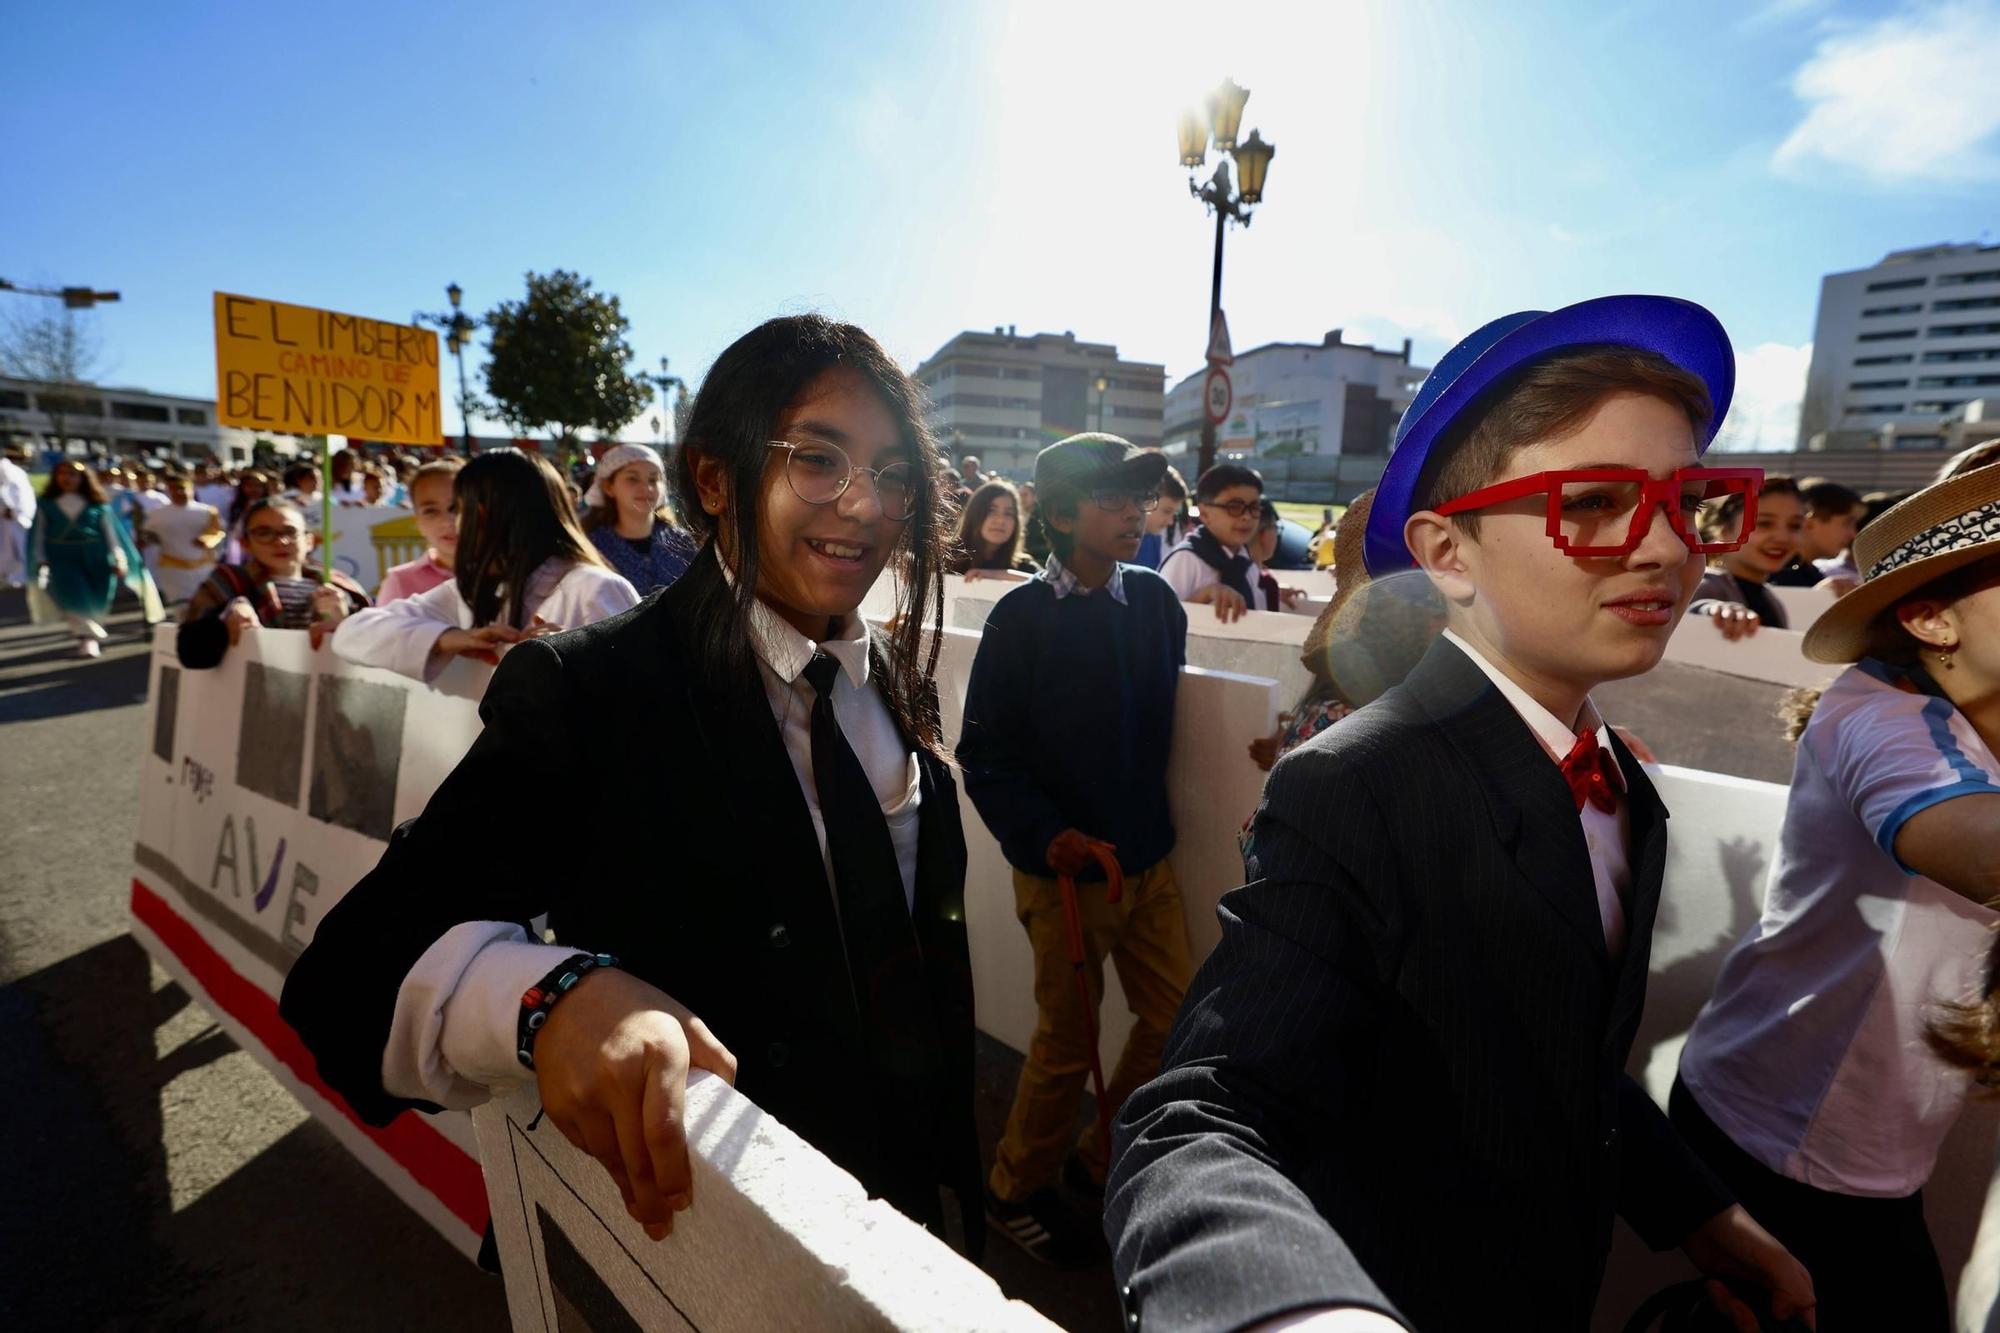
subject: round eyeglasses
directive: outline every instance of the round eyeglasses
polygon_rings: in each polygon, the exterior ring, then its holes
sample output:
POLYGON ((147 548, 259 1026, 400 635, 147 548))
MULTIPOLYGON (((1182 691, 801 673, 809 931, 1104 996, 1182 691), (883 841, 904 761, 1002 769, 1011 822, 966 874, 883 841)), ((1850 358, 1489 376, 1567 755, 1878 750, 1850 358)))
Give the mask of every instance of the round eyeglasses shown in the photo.
POLYGON ((867 475, 872 481, 878 505, 887 519, 900 522, 908 519, 914 511, 918 483, 916 470, 908 461, 894 463, 877 470, 854 465, 844 450, 829 442, 817 440, 793 441, 769 440, 766 447, 788 451, 784 473, 789 487, 800 500, 817 505, 832 503, 844 494, 857 475, 867 475))
POLYGON ((1128 491, 1105 489, 1092 491, 1089 496, 1097 507, 1107 512, 1119 512, 1129 503, 1141 513, 1149 513, 1158 507, 1161 498, 1157 491, 1128 491))

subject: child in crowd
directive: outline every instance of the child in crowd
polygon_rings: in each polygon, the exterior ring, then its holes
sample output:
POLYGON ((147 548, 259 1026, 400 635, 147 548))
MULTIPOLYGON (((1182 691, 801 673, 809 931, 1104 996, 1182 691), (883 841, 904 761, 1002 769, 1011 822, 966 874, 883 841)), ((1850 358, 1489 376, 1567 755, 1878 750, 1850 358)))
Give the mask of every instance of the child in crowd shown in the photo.
POLYGON ((359 455, 353 448, 344 448, 333 452, 329 463, 332 480, 332 492, 334 503, 339 506, 361 504, 364 498, 358 470, 359 455))
MULTIPOLYGON (((1760 624, 1787 629, 1787 617, 1782 604, 1767 591, 1766 583, 1791 561, 1798 548, 1806 514, 1797 483, 1786 477, 1766 477, 1754 500, 1755 514, 1748 540, 1714 557, 1698 587, 1687 614, 1709 615, 1730 642, 1755 633, 1760 624)), ((1710 536, 1718 542, 1736 540, 1745 514, 1745 496, 1728 496, 1705 510, 1702 519, 1710 536)))
POLYGON ((348 661, 390 669, 419 680, 432 681, 456 655, 494 663, 509 645, 603 620, 639 602, 632 585, 609 568, 574 523, 560 477, 546 461, 512 448, 488 450, 463 466, 453 480, 459 516, 459 543, 453 579, 419 595, 356 613, 341 623, 333 639, 335 651, 348 661))
POLYGON ((1374 493, 1371 489, 1348 506, 1329 540, 1339 547, 1333 598, 1316 620, 1301 651, 1301 661, 1311 675, 1311 683, 1291 711, 1280 715, 1278 731, 1250 742, 1250 758, 1267 772, 1286 754, 1382 694, 1410 674, 1445 626, 1443 608, 1427 578, 1407 570, 1374 582, 1367 577, 1362 558, 1363 536, 1374 493))
POLYGON ((272 496, 273 490, 270 476, 253 468, 242 474, 223 512, 227 536, 223 554, 224 562, 240 565, 246 557, 243 542, 243 523, 250 506, 258 501, 272 496))
POLYGON ((1270 567, 1278 552, 1282 531, 1282 517, 1274 502, 1266 498, 1260 501, 1258 527, 1247 549, 1253 563, 1257 586, 1263 600, 1269 609, 1288 609, 1304 598, 1304 589, 1280 585, 1270 567))
POLYGON ((1092 1009, 1101 1002, 1103 960, 1109 954, 1137 1019, 1106 1090, 1113 1107, 1157 1070, 1162 1043, 1192 971, 1182 901, 1168 856, 1175 844, 1165 779, 1186 630, 1186 614, 1160 577, 1133 564, 1146 512, 1156 504, 1165 459, 1114 436, 1085 433, 1052 445, 1037 455, 1036 483, 1053 550, 1042 575, 1002 597, 990 615, 971 670, 957 751, 969 795, 1013 869, 1016 907, 1033 949, 1038 1020, 988 1182, 988 1220, 1036 1259, 1071 1268, 1089 1263, 1102 1248, 1055 1187, 1059 1173, 1074 1193, 1100 1198, 1110 1148, 1094 1125, 1067 1160, 1090 1056, 1090 1020, 1075 989, 1063 897, 1056 875, 1075 877, 1092 1009), (1092 847, 1114 852, 1124 877, 1123 895, 1114 903, 1092 847))
POLYGON ((598 462, 594 479, 584 498, 583 529, 604 559, 644 596, 671 584, 684 572, 696 554, 694 542, 673 520, 665 501, 665 473, 659 454, 646 444, 618 444, 606 450, 598 462))
POLYGON ((124 582, 139 596, 149 624, 163 618, 159 597, 129 531, 113 511, 100 482, 87 467, 66 459, 54 467, 37 502, 34 524, 28 535, 28 560, 37 580, 30 587, 30 609, 36 624, 66 619, 76 638, 78 655, 95 659, 108 633, 99 621, 107 614, 119 583, 124 582))
POLYGON ((359 472, 362 497, 359 503, 361 507, 385 507, 388 503, 388 489, 383 468, 380 464, 370 462, 360 465, 359 472))
POLYGON ((147 512, 142 523, 143 539, 156 550, 155 577, 163 600, 170 605, 187 601, 216 565, 216 549, 228 535, 217 509, 191 500, 191 482, 185 473, 171 472, 166 477, 167 503, 147 512))
POLYGON ((454 495, 455 478, 466 460, 453 455, 421 466, 414 472, 408 488, 414 509, 414 520, 427 545, 420 558, 392 567, 386 574, 378 591, 377 605, 384 605, 422 594, 452 580, 458 543, 458 512, 454 495))
POLYGON ((1799 483, 1799 495, 1804 511, 1797 552, 1787 564, 1768 579, 1770 586, 1815 587, 1833 576, 1827 571, 1836 566, 1848 568, 1846 557, 1855 536, 1864 507, 1862 495, 1848 487, 1821 479, 1808 479, 1799 483))
POLYGON ((189 600, 177 633, 177 655, 182 665, 192 669, 213 668, 247 628, 307 629, 315 649, 345 616, 370 604, 364 590, 336 569, 326 582, 308 559, 315 540, 296 504, 279 496, 253 501, 243 517, 245 560, 218 565, 189 600))
MULTIPOLYGON (((722 351, 700 387, 675 464, 678 504, 703 550, 684 577, 628 615, 517 646, 497 671, 481 703, 486 730, 416 820, 398 829, 380 865, 325 916, 286 981, 281 1007, 330 1083, 366 1122, 384 1125, 409 1107, 472 1106, 494 1086, 536 1079, 550 1126, 605 1164, 634 1215, 657 1239, 693 1201, 680 1115, 689 1066, 712 1069, 910 1218, 942 1230, 941 1184, 955 1191, 969 1251, 981 1247, 970 972, 963 899, 965 852, 952 771, 942 755, 928 632, 941 596, 940 454, 925 422, 922 389, 861 329, 809 315, 770 320, 722 351), (607 818, 642 818, 643 837, 494 837, 495 820, 551 774, 591 775, 607 818), (893 633, 871 631, 858 609, 892 556, 907 563, 893 633), (589 965, 574 988, 523 1008, 553 977, 589 965), (520 924, 544 913, 558 945, 530 940, 520 924)), ((478 550, 487 453, 461 473, 462 579, 478 550)))
POLYGON ((1024 534, 1023 550, 1040 568, 1045 564, 1050 553, 1047 531, 1036 520, 1038 497, 1033 481, 1026 481, 1020 485, 1018 493, 1020 514, 1019 521, 1024 534))
MULTIPOLYGON (((1730 400, 1735 361, 1722 327, 1701 307, 1664 297, 1606 297, 1554 312, 1519 312, 1479 329, 1440 359, 1405 416, 1365 527, 1370 574, 1420 566, 1444 602, 1449 627, 1400 686, 1293 751, 1273 769, 1250 833, 1244 886, 1221 900, 1221 940, 1193 982, 1165 1053, 1166 1072, 1131 1097, 1120 1115, 1105 1218, 1130 1319, 1147 1327, 1235 1330, 1286 1315, 1288 1328, 1453 1330, 1505 1326, 1578 1333, 1589 1327, 1616 1210, 1653 1246, 1680 1245, 1701 1269, 1769 1291, 1779 1319, 1812 1306, 1807 1272, 1735 1204, 1624 1069, 1640 1018, 1666 854, 1666 811, 1635 757, 1602 726, 1589 691, 1652 668, 1702 572, 1695 519, 1716 496, 1755 487, 1754 469, 1703 469, 1700 456, 1730 400)), ((1752 1310, 1716 1284, 1739 1327, 1753 1327, 1752 1310)))
POLYGON ((309 530, 317 532, 322 522, 322 499, 320 495, 320 469, 314 461, 299 460, 287 465, 283 472, 284 496, 297 504, 307 523, 309 530))
POLYGON ((1239 463, 1221 463, 1210 468, 1197 479, 1195 495, 1200 524, 1163 558, 1159 571, 1182 602, 1212 606, 1217 618, 1226 622, 1239 618, 1246 610, 1279 610, 1278 596, 1261 585, 1262 574, 1247 549, 1257 532, 1261 520, 1263 481, 1257 472, 1239 463))
POLYGON ((1162 477, 1160 488, 1160 503, 1146 517, 1146 529, 1134 562, 1147 568, 1158 570, 1167 552, 1185 540, 1188 532, 1184 511, 1188 493, 1185 481, 1174 467, 1169 465, 1162 477))
POLYGON ((1804 727, 1761 917, 1727 957, 1711 999, 1688 1034, 1669 1108, 1676 1124, 1741 1200, 1814 1274, 1822 1333, 1889 1329, 1943 1333, 1950 1327, 1944 1276, 1925 1224, 1922 1189, 1984 1063, 1969 1052, 1996 1010, 1989 1002, 1952 1012, 1956 1003, 1992 991, 1984 960, 2000 918, 1992 897, 2000 853, 2000 634, 2000 474, 1988 468, 1932 485, 1869 526, 1854 545, 1865 582, 1821 614, 1805 636, 1805 655, 1819 663, 1855 663, 1822 692, 1804 727))
POLYGON ((1041 567, 1023 551, 1024 536, 1019 513, 1019 494, 1010 482, 994 476, 980 485, 966 502, 959 519, 948 569, 969 579, 991 577, 1018 579, 1034 575, 1041 567))

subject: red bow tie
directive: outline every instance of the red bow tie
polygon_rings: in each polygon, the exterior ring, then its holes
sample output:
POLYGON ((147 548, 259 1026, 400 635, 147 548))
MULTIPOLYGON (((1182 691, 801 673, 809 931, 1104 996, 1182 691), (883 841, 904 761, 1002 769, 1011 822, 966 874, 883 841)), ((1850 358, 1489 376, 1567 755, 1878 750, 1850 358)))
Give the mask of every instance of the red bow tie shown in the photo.
POLYGON ((1571 751, 1560 763, 1561 770, 1575 800, 1579 814, 1588 802, 1608 814, 1616 809, 1617 793, 1623 789, 1622 776, 1609 749, 1599 744, 1595 727, 1584 729, 1578 737, 1571 751))

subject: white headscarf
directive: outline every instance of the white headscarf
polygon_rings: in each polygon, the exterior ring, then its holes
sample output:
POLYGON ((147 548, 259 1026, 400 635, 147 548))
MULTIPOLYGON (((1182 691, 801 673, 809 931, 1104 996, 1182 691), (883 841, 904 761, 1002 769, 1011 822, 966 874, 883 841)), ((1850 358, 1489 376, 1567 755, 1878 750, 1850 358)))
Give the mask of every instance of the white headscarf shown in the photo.
POLYGON ((627 465, 638 462, 647 462, 660 471, 664 480, 664 467, 660 454, 650 446, 644 444, 620 443, 605 451, 598 461, 593 480, 584 497, 585 506, 593 508, 608 503, 604 487, 616 472, 627 465))

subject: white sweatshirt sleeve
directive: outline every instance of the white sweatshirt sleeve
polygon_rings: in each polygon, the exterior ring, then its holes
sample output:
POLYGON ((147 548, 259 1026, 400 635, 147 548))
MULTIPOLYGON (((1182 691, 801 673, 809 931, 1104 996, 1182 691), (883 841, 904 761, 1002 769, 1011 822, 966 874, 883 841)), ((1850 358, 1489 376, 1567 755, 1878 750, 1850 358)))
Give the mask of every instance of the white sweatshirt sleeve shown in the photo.
POLYGON ((1210 584, 1218 580, 1212 569, 1190 550, 1183 546, 1170 551, 1164 559, 1158 572, 1166 580, 1178 599, 1184 602, 1210 584))
POLYGON ((593 565, 579 563, 572 566, 546 600, 533 612, 547 622, 567 630, 594 623, 625 611, 638 604, 640 598, 634 586, 621 576, 593 565))
POLYGON ((389 669, 417 680, 431 682, 448 662, 432 654, 438 639, 449 629, 470 627, 470 618, 455 581, 448 581, 418 596, 403 598, 384 606, 366 608, 341 620, 331 640, 336 654, 355 664, 389 669))
POLYGON ((451 1109, 466 1109, 487 1099, 488 1089, 533 1078, 515 1053, 522 993, 579 950, 530 941, 518 923, 475 921, 454 926, 421 956, 400 985, 382 1065, 383 1088, 392 1095, 429 1101, 451 1109))

